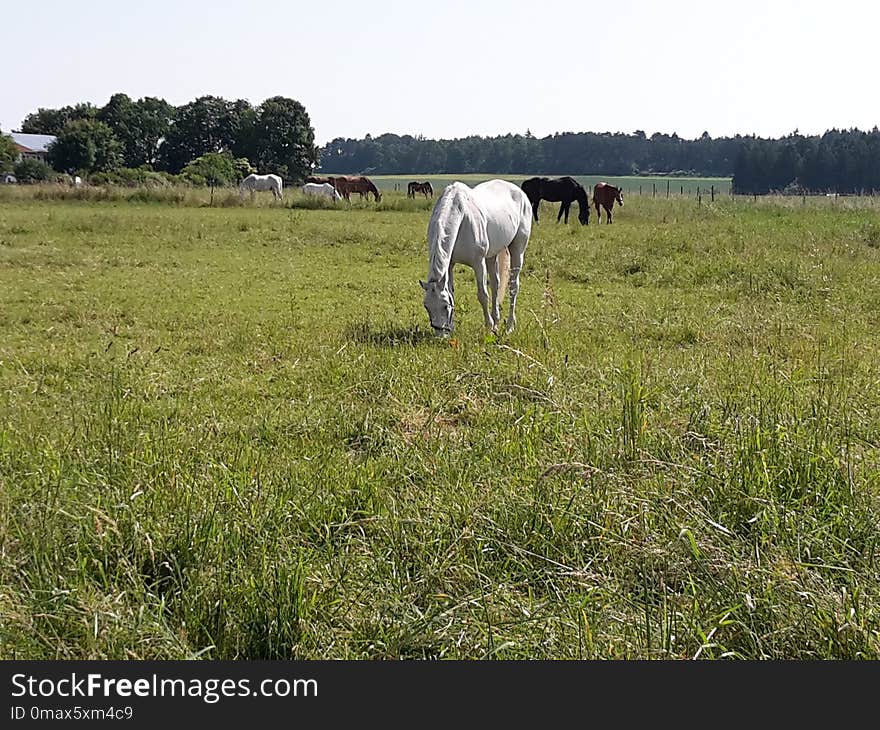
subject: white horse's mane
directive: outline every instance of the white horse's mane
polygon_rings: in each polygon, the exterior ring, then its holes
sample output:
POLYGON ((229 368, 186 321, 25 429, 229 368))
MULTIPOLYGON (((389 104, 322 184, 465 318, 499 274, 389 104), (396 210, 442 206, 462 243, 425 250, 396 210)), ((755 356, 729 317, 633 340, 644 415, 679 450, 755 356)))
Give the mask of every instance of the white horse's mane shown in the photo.
POLYGON ((451 261, 452 252, 458 232, 463 225, 469 225, 475 240, 480 240, 480 222, 485 229, 484 217, 473 201, 471 189, 462 183, 452 182, 443 192, 435 205, 428 227, 429 257, 429 266, 428 277, 429 281, 438 281, 445 280, 451 261))

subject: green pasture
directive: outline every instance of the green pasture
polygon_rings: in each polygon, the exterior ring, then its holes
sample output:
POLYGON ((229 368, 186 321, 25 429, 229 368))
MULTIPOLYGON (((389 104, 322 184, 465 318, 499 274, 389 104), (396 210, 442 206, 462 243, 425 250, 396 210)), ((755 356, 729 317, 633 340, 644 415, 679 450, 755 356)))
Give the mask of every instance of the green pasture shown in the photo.
MULTIPOLYGON (((708 196, 713 186, 717 196, 730 195, 731 178, 670 177, 664 176, 622 176, 574 175, 592 196, 592 187, 601 180, 624 188, 625 195, 647 197, 666 198, 668 185, 669 197, 680 196, 694 197, 699 191, 708 196)), ((534 175, 480 174, 444 175, 415 174, 411 175, 387 175, 369 176, 380 190, 398 190, 405 193, 410 181, 430 181, 436 194, 453 181, 460 181, 472 186, 494 178, 506 179, 517 184, 534 175)), ((559 175, 547 175, 552 178, 559 175)))
POLYGON ((880 212, 873 201, 688 199, 629 197, 611 225, 556 224, 549 204, 526 251, 515 333, 497 338, 485 334, 470 270, 458 271, 455 333, 445 341, 431 336, 418 282, 427 272, 426 228, 431 204, 388 191, 379 205, 307 203, 294 193, 280 205, 261 197, 253 206, 224 191, 210 208, 206 191, 149 194, 21 189, 0 192, 0 659, 599 658, 877 659, 880 655, 880 212))

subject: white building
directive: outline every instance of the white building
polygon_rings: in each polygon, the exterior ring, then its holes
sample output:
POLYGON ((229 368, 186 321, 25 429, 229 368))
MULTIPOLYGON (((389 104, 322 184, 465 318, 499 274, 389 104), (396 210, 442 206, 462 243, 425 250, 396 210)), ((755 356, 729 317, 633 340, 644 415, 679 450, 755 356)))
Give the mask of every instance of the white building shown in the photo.
POLYGON ((32 158, 39 159, 46 162, 46 156, 48 148, 56 139, 55 135, 29 134, 14 132, 6 133, 13 141, 19 154, 18 161, 25 158, 32 158))

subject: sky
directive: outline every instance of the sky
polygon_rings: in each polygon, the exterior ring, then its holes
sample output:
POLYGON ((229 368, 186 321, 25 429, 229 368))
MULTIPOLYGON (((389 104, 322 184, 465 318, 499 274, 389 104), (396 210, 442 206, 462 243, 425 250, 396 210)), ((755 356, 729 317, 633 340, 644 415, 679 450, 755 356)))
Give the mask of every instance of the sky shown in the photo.
POLYGON ((251 2, 141 0, 45 0, 37 4, 3 4, 4 27, 21 31, 4 33, 4 60, 0 70, 0 130, 16 130, 28 112, 87 101, 101 107, 117 91, 135 98, 156 95, 177 106, 208 94, 258 103, 276 94, 299 100, 309 113, 318 145, 339 137, 360 138, 387 132, 441 138, 530 132, 539 137, 566 131, 673 133, 685 138, 742 134, 777 137, 791 133, 820 134, 831 127, 870 129, 880 124, 878 31, 880 12, 879 0, 721 0, 555 0, 548 2, 509 0, 334 0, 251 2))

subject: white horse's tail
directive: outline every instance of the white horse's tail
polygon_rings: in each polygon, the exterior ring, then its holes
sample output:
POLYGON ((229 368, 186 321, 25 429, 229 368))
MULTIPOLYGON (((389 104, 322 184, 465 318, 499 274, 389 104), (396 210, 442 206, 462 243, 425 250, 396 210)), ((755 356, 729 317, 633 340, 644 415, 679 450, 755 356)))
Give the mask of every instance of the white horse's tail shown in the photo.
POLYGON ((509 248, 505 247, 497 256, 497 260, 499 276, 499 284, 497 298, 500 305, 506 294, 509 282, 510 266, 510 255, 509 248))

